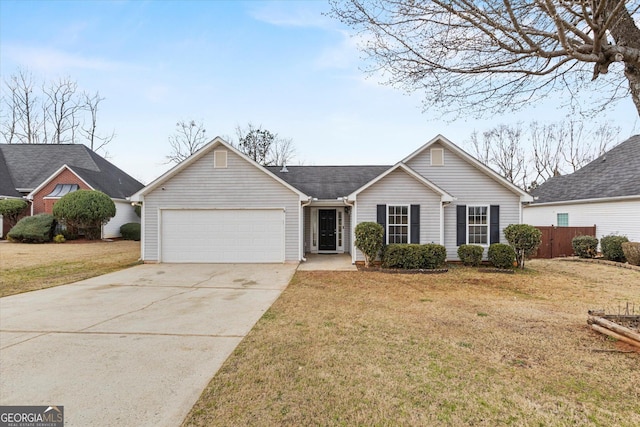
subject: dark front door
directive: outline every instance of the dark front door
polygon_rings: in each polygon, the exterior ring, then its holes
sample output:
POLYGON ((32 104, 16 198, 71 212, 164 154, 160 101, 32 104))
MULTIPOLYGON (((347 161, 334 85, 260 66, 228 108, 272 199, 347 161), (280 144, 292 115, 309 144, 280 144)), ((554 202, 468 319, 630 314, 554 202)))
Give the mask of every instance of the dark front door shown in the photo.
POLYGON ((319 251, 336 251, 336 209, 326 210, 321 209, 319 212, 319 251))

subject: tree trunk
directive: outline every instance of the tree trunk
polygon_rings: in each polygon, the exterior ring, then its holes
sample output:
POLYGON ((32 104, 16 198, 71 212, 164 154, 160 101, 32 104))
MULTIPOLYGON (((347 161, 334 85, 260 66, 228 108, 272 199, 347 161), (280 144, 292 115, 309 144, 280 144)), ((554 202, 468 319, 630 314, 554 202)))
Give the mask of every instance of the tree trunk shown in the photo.
POLYGON ((640 115, 640 66, 634 66, 627 64, 625 68, 625 75, 629 82, 629 87, 632 99, 637 109, 639 117, 640 115))
MULTIPOLYGON (((623 59, 625 67, 624 73, 629 83, 629 88, 633 101, 640 117, 640 56, 637 52, 640 48, 640 30, 632 17, 626 7, 622 7, 614 25, 610 28, 611 34, 618 46, 632 48, 637 53, 627 55, 623 59)), ((607 8, 609 12, 613 12, 620 0, 607 2, 607 8)))

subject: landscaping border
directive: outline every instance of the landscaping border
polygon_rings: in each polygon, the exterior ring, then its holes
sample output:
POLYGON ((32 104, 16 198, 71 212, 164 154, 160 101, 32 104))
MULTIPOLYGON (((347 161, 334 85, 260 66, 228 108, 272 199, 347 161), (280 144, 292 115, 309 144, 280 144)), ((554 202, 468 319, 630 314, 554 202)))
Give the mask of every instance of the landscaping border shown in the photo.
POLYGON ((612 266, 634 270, 640 272, 640 266, 635 266, 631 264, 618 262, 595 258, 595 259, 588 258, 570 257, 561 257, 552 259, 557 260, 572 262, 582 262, 600 264, 612 266))

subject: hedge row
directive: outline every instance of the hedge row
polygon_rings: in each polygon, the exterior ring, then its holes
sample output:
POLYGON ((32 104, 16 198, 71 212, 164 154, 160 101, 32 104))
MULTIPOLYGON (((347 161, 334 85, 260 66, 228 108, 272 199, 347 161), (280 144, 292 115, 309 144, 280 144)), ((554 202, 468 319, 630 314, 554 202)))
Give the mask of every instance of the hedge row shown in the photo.
POLYGON ((385 247, 382 256, 382 268, 412 269, 436 269, 444 266, 446 258, 446 247, 436 244, 390 244, 385 247))

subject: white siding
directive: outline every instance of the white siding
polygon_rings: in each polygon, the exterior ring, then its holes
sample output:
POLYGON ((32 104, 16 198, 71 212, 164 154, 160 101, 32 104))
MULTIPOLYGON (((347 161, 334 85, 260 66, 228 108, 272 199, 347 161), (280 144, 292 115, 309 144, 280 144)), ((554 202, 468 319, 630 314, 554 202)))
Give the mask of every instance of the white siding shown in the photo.
POLYGON ((447 259, 452 260, 457 260, 456 228, 456 205, 500 205, 500 242, 507 243, 502 231, 507 225, 521 222, 520 196, 442 145, 437 143, 430 146, 434 148, 444 148, 444 166, 431 166, 430 155, 430 150, 424 150, 409 161, 407 165, 433 183, 454 197, 455 201, 444 208, 444 224, 445 246, 447 250, 447 259))
MULTIPOLYGON (((283 185, 247 161, 231 151, 228 152, 227 168, 213 168, 214 154, 210 151, 144 197, 144 218, 143 261, 158 261, 158 232, 159 208, 280 208, 285 210, 285 261, 299 261, 299 210, 300 206, 298 194, 283 185)), ((216 148, 217 152, 222 148, 216 148)))
POLYGON ((103 228, 103 238, 115 238, 121 236, 120 229, 121 226, 127 223, 140 223, 140 218, 135 213, 134 207, 127 201, 114 201, 116 208, 116 214, 103 228))
MULTIPOLYGON (((441 196, 402 170, 396 170, 362 192, 357 195, 357 217, 356 222, 377 222, 377 204, 416 204, 420 205, 420 243, 439 243, 440 237, 440 200, 441 196)), ((361 261, 365 258, 360 251, 356 250, 356 261, 361 261)))
POLYGON ((543 206, 528 205, 524 207, 523 214, 525 223, 537 226, 546 226, 557 225, 557 213, 568 213, 569 226, 591 226, 596 225, 596 237, 600 238, 610 234, 626 235, 631 241, 640 242, 640 199, 636 200, 616 201, 592 203, 570 204, 543 206))

